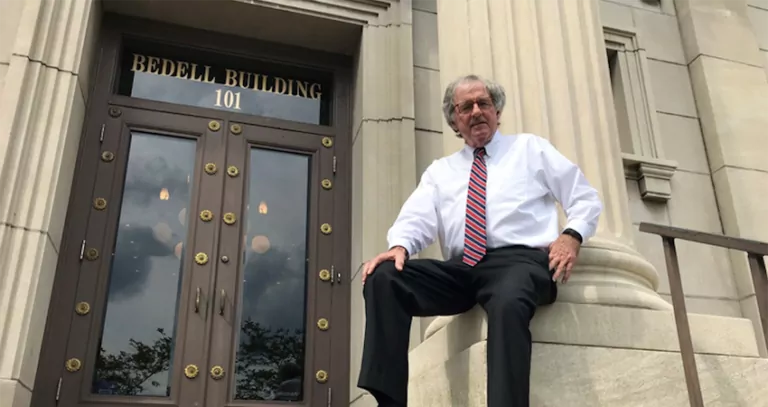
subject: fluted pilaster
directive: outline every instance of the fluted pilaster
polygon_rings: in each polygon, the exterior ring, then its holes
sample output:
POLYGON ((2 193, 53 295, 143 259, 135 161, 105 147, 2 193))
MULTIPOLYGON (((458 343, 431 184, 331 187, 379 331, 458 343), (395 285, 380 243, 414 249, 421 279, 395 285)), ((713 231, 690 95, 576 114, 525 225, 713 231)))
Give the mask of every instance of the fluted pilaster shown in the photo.
MULTIPOLYGON (((441 79, 443 86, 456 76, 472 72, 490 77, 501 83, 507 91, 508 103, 501 119, 501 130, 506 133, 531 132, 549 139, 565 155, 580 165, 589 180, 599 191, 605 206, 596 235, 583 248, 572 279, 560 289, 559 301, 626 306, 655 309, 670 309, 670 305, 657 295, 658 277, 655 268, 633 248, 632 229, 607 65, 602 27, 599 21, 597 0, 456 0, 449 2, 438 2, 438 25, 440 32, 441 79)), ((446 144, 456 147, 460 141, 448 141, 454 134, 446 133, 446 144)))
POLYGON ((0 82, 0 192, 0 257, 0 384, 3 389, 0 406, 21 405, 28 399, 34 380, 66 208, 85 106, 85 96, 80 86, 79 70, 93 5, 90 0, 71 0, 53 1, 29 0, 0 6, 4 12, 0 17, 0 25, 16 28, 5 32, 11 35, 0 39, 0 63, 7 63, 4 80, 0 82))
POLYGON ((364 392, 356 386, 360 367, 365 320, 361 284, 360 267, 364 261, 373 257, 387 247, 386 233, 404 202, 416 186, 416 173, 412 14, 410 1, 392 2, 388 10, 362 28, 362 35, 355 70, 355 104, 353 109, 352 174, 352 197, 351 288, 351 317, 350 400, 356 400, 364 392))

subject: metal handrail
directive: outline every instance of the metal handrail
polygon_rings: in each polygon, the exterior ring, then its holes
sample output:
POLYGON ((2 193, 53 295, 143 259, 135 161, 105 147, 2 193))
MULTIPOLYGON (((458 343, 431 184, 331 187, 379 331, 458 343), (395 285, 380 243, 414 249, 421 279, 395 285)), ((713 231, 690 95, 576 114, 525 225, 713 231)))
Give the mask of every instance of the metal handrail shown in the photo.
POLYGON ((639 227, 640 231, 661 236, 663 244, 669 282, 679 340, 682 360, 691 407, 700 407, 704 406, 686 309, 680 273, 675 244, 675 239, 679 239, 713 246, 742 251, 747 253, 758 309, 758 314, 761 322, 764 337, 768 342, 768 277, 763 256, 768 256, 768 243, 669 226, 642 222, 639 227))

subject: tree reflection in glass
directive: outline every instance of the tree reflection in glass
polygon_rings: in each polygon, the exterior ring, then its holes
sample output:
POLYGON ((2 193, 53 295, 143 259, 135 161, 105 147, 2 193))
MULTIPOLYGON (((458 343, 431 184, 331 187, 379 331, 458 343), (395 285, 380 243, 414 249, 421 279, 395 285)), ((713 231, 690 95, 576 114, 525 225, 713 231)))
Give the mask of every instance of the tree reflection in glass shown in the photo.
POLYGON ((306 286, 309 156, 252 148, 250 156, 247 222, 244 250, 244 269, 241 301, 239 343, 236 359, 235 398, 242 400, 264 400, 301 401, 303 397, 303 384, 305 353, 305 292, 306 286))
POLYGON ((187 233, 187 213, 193 181, 196 144, 194 140, 160 136, 135 132, 131 138, 131 145, 127 166, 116 241, 112 255, 105 315, 92 386, 92 393, 114 395, 168 396, 170 392, 171 365, 177 317, 179 286, 181 281, 183 249, 187 233))

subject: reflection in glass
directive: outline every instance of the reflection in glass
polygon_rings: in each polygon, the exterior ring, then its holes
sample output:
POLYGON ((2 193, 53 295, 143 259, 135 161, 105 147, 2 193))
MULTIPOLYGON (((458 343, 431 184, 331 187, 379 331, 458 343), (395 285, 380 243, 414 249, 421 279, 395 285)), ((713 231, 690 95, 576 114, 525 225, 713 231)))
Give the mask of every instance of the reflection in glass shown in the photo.
POLYGON ((168 396, 170 391, 171 368, 184 247, 187 231, 186 212, 190 199, 194 170, 196 143, 192 140, 135 133, 132 135, 116 242, 113 250, 105 315, 99 354, 96 363, 92 387, 92 393, 114 395, 168 396))
POLYGON ((243 400, 265 400, 300 401, 303 397, 303 387, 305 344, 305 300, 307 243, 309 156, 253 148, 250 155, 249 186, 244 252, 244 266, 239 341, 236 362, 236 398, 243 400))

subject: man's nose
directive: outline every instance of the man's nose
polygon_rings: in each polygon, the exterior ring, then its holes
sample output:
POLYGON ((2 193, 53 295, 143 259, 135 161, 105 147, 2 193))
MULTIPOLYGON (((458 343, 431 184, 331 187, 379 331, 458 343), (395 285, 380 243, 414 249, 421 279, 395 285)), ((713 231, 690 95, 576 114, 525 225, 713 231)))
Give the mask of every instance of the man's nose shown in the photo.
POLYGON ((473 105, 472 112, 472 116, 474 117, 478 117, 482 116, 482 112, 480 108, 479 107, 478 103, 474 103, 473 105))

